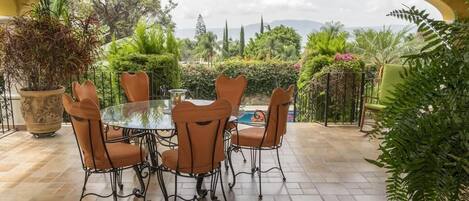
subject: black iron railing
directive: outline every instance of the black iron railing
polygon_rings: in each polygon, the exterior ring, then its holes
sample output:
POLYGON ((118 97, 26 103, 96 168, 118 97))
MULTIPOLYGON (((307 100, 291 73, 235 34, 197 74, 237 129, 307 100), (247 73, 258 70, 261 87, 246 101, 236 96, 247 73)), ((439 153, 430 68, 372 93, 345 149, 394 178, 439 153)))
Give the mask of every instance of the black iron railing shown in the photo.
POLYGON ((364 104, 364 98, 367 93, 372 93, 374 90, 374 84, 366 73, 346 72, 342 72, 338 73, 328 73, 313 79, 310 84, 303 88, 298 90, 295 96, 295 122, 322 122, 326 127, 329 123, 340 124, 358 124, 361 116, 362 105, 364 104))
POLYGON ((5 75, 1 74, 0 77, 0 119, 1 123, 0 134, 0 138, 6 134, 11 133, 9 132, 14 131, 15 127, 14 117, 13 110, 13 105, 11 91, 11 83, 9 79, 5 78, 5 75))

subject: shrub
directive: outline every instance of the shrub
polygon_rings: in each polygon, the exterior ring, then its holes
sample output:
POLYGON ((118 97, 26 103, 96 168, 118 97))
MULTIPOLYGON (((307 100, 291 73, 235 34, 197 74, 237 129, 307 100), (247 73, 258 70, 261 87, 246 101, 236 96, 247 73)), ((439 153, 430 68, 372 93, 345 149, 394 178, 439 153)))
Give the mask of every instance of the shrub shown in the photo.
POLYGON ((298 78, 298 72, 295 68, 293 62, 288 62, 268 61, 270 62, 258 61, 230 60, 223 63, 217 64, 215 68, 212 68, 200 65, 196 66, 190 65, 182 67, 182 86, 190 90, 192 94, 196 98, 215 98, 215 88, 214 83, 217 76, 221 74, 224 74, 231 77, 235 77, 241 74, 245 75, 248 80, 248 87, 245 95, 249 97, 258 96, 270 96, 273 89, 277 87, 286 87, 292 84, 295 84, 298 78))
POLYGON ((112 69, 116 72, 131 71, 131 72, 138 71, 144 71, 149 72, 153 74, 151 77, 152 86, 163 86, 169 88, 180 88, 180 71, 178 62, 175 55, 167 53, 159 55, 151 54, 141 54, 135 53, 125 56, 121 56, 117 58, 114 58, 110 64, 112 69))
POLYGON ((202 65, 190 65, 182 67, 181 79, 182 83, 181 84, 183 88, 189 89, 190 93, 194 98, 207 99, 211 99, 215 98, 215 80, 219 73, 216 69, 202 65))
POLYGON ((297 86, 298 86, 298 89, 302 89, 310 81, 314 74, 322 70, 322 68, 332 63, 332 59, 330 56, 320 55, 308 60, 303 64, 297 86))
POLYGON ((303 88, 299 88, 298 95, 298 108, 297 121, 310 121, 314 120, 325 121, 325 115, 326 97, 328 100, 327 109, 329 121, 334 121, 353 122, 356 118, 358 113, 357 110, 358 107, 357 100, 359 100, 360 80, 361 78, 360 73, 364 67, 364 63, 361 61, 348 54, 343 55, 337 55, 333 62, 331 58, 329 58, 331 63, 323 68, 318 72, 314 74, 310 80, 306 80, 301 83, 303 88), (328 74, 330 74, 329 79, 329 88, 327 88, 327 82, 328 74), (330 92, 327 98, 326 96, 326 91, 330 92))
POLYGON ((272 90, 278 87, 286 88, 290 85, 295 84, 298 79, 298 72, 294 66, 295 64, 294 62, 272 61, 261 61, 253 60, 249 61, 239 60, 232 60, 222 63, 218 64, 216 68, 219 72, 232 77, 242 74, 246 76, 248 80, 248 86, 246 94, 251 95, 255 95, 259 94, 266 95, 270 96, 272 90))
POLYGON ((314 74, 313 79, 319 77, 321 77, 328 73, 343 73, 348 72, 346 73, 355 72, 359 72, 363 71, 365 65, 363 61, 356 59, 349 61, 335 61, 333 62, 329 65, 321 69, 318 73, 314 74))

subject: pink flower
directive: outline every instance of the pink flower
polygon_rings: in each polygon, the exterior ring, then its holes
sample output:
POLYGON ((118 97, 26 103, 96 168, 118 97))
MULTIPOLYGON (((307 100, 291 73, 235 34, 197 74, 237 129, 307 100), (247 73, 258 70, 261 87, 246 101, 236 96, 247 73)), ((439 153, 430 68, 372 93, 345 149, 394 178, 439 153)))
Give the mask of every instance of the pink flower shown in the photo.
POLYGON ((342 54, 338 53, 335 55, 335 59, 333 60, 338 61, 351 61, 355 59, 353 55, 349 53, 346 53, 342 54))
POLYGON ((294 63, 294 67, 298 72, 301 68, 301 64, 300 63, 296 63, 295 65, 294 63))

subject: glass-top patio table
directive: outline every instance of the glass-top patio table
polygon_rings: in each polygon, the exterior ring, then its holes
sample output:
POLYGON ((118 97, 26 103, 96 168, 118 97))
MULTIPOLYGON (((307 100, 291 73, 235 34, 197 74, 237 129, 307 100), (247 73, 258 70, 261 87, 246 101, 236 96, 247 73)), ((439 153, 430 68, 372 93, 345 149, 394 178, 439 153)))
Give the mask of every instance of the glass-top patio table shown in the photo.
MULTIPOLYGON (((175 129, 174 123, 171 117, 171 109, 170 100, 154 100, 121 104, 108 107, 102 110, 102 122, 110 126, 131 129, 148 130, 162 130, 166 131, 175 129)), ((189 99, 185 100, 191 102, 194 104, 199 106, 208 105, 215 102, 211 100, 189 99)), ((232 116, 229 121, 234 121, 238 118, 232 116)))
MULTIPOLYGON (((175 125, 173 121, 172 121, 170 100, 166 99, 162 100, 154 100, 121 104, 105 108, 101 112, 102 122, 107 125, 111 129, 123 129, 124 135, 128 136, 133 133, 150 132, 156 135, 158 142, 164 146, 172 147, 176 145, 169 140, 174 136, 175 125)), ((211 100, 187 99, 186 101, 192 102, 194 104, 199 106, 208 105, 215 102, 211 100)), ((229 120, 231 122, 236 121, 238 117, 231 116, 229 120)))
MULTIPOLYGON (((147 133, 151 133, 152 139, 147 142, 152 166, 156 167, 158 164, 158 156, 159 154, 156 148, 156 142, 157 144, 171 148, 175 148, 178 144, 172 138, 176 135, 174 122, 172 121, 170 100, 166 99, 167 100, 154 100, 121 104, 108 107, 102 110, 101 113, 102 122, 106 125, 108 129, 122 130, 124 136, 132 136, 132 134, 147 133)), ((209 100, 187 99, 184 101, 188 101, 199 106, 209 105, 215 101, 209 100)), ((200 188, 202 180, 198 180, 197 188, 197 192, 201 193, 200 188)), ((231 115, 229 122, 237 121, 237 117, 231 115)))

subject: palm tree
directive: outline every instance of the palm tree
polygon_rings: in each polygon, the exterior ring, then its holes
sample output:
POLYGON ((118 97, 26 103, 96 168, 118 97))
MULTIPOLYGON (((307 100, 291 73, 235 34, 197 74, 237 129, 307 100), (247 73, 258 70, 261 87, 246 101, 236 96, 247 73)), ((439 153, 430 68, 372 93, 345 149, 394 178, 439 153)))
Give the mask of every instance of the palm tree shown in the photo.
POLYGON ((397 63, 401 63, 401 56, 412 53, 415 53, 423 43, 419 42, 419 37, 409 37, 410 27, 405 28, 400 31, 395 33, 388 27, 384 27, 379 32, 371 29, 362 29, 354 30, 355 40, 351 45, 351 51, 356 54, 360 55, 361 59, 368 65, 376 67, 380 69, 386 64, 397 63))
POLYGON ((217 36, 212 32, 207 32, 199 37, 199 40, 196 47, 195 51, 197 56, 204 58, 208 63, 210 67, 213 59, 216 54, 216 50, 218 50, 219 46, 217 42, 217 36))

